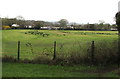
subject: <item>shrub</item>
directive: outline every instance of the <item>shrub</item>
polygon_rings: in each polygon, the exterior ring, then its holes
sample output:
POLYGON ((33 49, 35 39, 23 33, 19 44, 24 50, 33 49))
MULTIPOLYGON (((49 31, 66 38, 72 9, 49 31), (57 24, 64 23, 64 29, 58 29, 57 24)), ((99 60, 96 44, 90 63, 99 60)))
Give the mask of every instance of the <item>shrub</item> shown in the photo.
MULTIPOLYGON (((51 57, 48 53, 44 53, 43 51, 43 54, 34 58, 33 60, 23 59, 25 60, 20 60, 21 62, 28 63, 46 64, 57 65, 55 64, 64 65, 68 65, 83 64, 89 64, 87 65, 91 64, 92 61, 91 60, 92 57, 91 56, 92 47, 91 49, 91 43, 87 43, 87 47, 86 45, 84 46, 82 46, 86 43, 82 44, 84 43, 81 44, 77 43, 74 45, 73 46, 73 47, 69 49, 71 51, 67 51, 70 53, 62 54, 65 53, 64 49, 61 48, 63 48, 63 45, 60 46, 61 50, 62 49, 63 51, 58 50, 61 52, 58 53, 57 51, 57 58, 54 60, 53 61, 51 57)), ((118 64, 117 59, 118 61, 118 53, 117 55, 118 51, 118 41, 116 41, 116 40, 112 42, 110 40, 109 42, 104 40, 103 41, 95 42, 94 55, 94 65, 105 65, 118 64)), ((14 62, 18 59, 16 59, 10 56, 4 56, 3 59, 3 61, 14 62)))
POLYGON ((47 56, 43 55, 41 56, 35 57, 32 61, 32 63, 45 64, 46 64, 50 63, 51 59, 47 56))
POLYGON ((29 31, 24 33, 27 34, 28 34, 41 36, 46 37, 44 36, 49 36, 49 34, 37 31, 37 30, 33 31, 29 31))
MULTIPOLYGON (((104 65, 113 64, 117 64, 117 59, 118 45, 118 41, 109 42, 107 41, 99 41, 101 42, 96 42, 95 44, 94 57, 95 62, 93 63, 100 65, 104 65)), ((89 53, 91 50, 90 48, 89 53)), ((90 58, 90 55, 89 56, 90 58)))
POLYGON ((2 62, 16 62, 18 60, 14 58, 15 57, 5 55, 5 56, 2 57, 2 62))
POLYGON ((1 28, 6 29, 11 29, 11 27, 9 26, 4 26, 1 28))

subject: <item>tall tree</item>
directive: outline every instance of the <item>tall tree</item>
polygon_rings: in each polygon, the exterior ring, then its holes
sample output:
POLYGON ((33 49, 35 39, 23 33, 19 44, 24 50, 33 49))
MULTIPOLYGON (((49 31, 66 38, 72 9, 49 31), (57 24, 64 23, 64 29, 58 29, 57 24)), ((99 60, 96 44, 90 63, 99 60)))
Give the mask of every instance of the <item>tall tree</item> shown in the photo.
POLYGON ((119 35, 120 37, 120 12, 117 12, 115 16, 116 20, 116 22, 118 29, 119 35))
POLYGON ((116 22, 118 29, 118 34, 119 32, 118 39, 118 66, 119 68, 120 60, 120 12, 117 12, 115 16, 116 20, 116 22))
POLYGON ((65 19, 61 19, 61 20, 57 22, 60 24, 60 28, 62 28, 63 26, 63 28, 67 27, 68 21, 65 19))
POLYGON ((36 21, 34 22, 35 26, 34 28, 37 29, 41 29, 41 27, 43 27, 45 23, 44 21, 36 21))
POLYGON ((2 18, 2 25, 12 26, 12 24, 16 24, 18 22, 16 18, 2 18))
POLYGON ((20 15, 15 17, 17 18, 15 19, 20 20, 24 20, 24 17, 20 15))
POLYGON ((98 28, 100 29, 104 29, 104 25, 105 21, 103 20, 99 20, 98 28))
POLYGON ((19 15, 20 16, 16 16, 17 21, 19 21, 16 23, 20 25, 20 28, 25 28, 26 24, 25 20, 23 16, 19 15))

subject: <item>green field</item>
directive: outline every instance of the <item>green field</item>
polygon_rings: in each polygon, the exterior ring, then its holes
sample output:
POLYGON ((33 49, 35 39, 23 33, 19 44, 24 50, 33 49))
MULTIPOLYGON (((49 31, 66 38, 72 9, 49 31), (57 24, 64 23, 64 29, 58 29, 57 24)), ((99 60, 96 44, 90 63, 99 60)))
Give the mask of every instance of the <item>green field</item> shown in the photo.
POLYGON ((90 66, 92 67, 83 65, 71 66, 67 66, 51 65, 35 64, 30 64, 14 63, 3 63, 3 67, 2 72, 3 70, 2 74, 4 74, 1 76, 6 77, 119 77, 118 73, 117 75, 118 71, 115 67, 114 69, 114 66, 108 67, 106 68, 98 66, 90 66))
POLYGON ((53 55, 53 44, 55 40, 57 43, 57 54, 60 55, 68 56, 71 52, 75 52, 78 53, 78 50, 81 55, 85 54, 87 51, 85 50, 91 46, 91 42, 94 41, 95 41, 96 44, 101 41, 110 42, 111 42, 117 39, 118 37, 116 33, 118 32, 116 31, 69 31, 61 30, 63 31, 55 30, 39 30, 39 32, 42 32, 50 35, 48 36, 43 37, 42 35, 26 34, 24 33, 30 31, 35 31, 33 30, 3 30, 2 33, 3 34, 2 41, 3 41, 2 48, 3 51, 2 52, 3 56, 6 55, 17 57, 17 44, 18 40, 21 41, 21 55, 20 53, 22 59, 26 58, 31 59, 36 57, 37 56, 46 55, 46 54, 50 57, 54 56, 53 55), (33 46, 29 46, 28 43, 31 43, 32 45, 33 46), (103 33, 105 34, 100 34, 103 33))
MULTIPOLYGON (((89 48, 90 50, 92 41, 95 41, 95 50, 96 56, 103 64, 103 61, 107 61, 107 58, 110 58, 110 56, 115 59, 114 54, 116 54, 114 48, 117 48, 115 44, 116 44, 116 40, 118 39, 117 31, 78 31, 60 30, 14 30, 3 30, 2 33, 2 53, 3 57, 7 55, 12 57, 17 58, 17 53, 18 47, 17 49, 18 41, 22 42, 21 43, 20 54, 20 59, 28 59, 30 60, 40 57, 39 59, 42 60, 42 57, 44 62, 48 61, 43 59, 46 58, 51 60, 53 57, 53 44, 55 40, 57 43, 57 49, 56 54, 57 52, 57 57, 62 57, 63 59, 69 57, 71 57, 72 58, 68 61, 79 61, 86 56, 87 56, 88 52, 88 50, 89 48), (43 34, 47 34, 49 36, 43 36, 43 34), (30 33, 34 32, 33 33, 33 34, 30 33), (39 34, 40 32, 41 34, 41 35, 39 34), (112 42, 113 44, 110 43, 112 42), (100 47, 100 51, 99 49, 100 47)), ((74 65, 70 65, 60 66, 62 65, 61 61, 60 63, 56 65, 50 64, 29 64, 27 63, 3 62, 2 76, 5 77, 118 77, 118 69, 116 65, 111 66, 103 68, 105 67, 101 66, 89 66, 80 64, 78 65, 72 64, 74 65)))

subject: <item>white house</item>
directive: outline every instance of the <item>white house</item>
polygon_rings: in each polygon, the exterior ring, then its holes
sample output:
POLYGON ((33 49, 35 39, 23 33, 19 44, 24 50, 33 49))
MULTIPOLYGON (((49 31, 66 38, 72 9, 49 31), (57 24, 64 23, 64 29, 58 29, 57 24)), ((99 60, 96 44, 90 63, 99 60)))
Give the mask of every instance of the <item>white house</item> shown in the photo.
POLYGON ((117 27, 111 27, 110 30, 113 31, 117 31, 118 30, 117 27))
POLYGON ((34 26, 28 25, 30 26, 26 26, 26 28, 32 28, 34 26))
POLYGON ((19 25, 17 24, 13 24, 12 27, 19 27, 19 25))
POLYGON ((51 27, 49 26, 45 26, 47 27, 41 27, 41 29, 46 29, 51 30, 51 27))

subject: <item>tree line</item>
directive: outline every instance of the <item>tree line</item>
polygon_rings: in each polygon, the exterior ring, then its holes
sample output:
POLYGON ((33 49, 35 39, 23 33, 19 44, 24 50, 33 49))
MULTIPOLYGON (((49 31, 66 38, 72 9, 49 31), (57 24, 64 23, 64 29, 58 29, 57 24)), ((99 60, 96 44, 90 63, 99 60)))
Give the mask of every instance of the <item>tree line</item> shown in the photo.
MULTIPOLYGON (((42 27, 48 27, 52 29, 55 28, 59 29, 72 30, 110 30, 112 28, 116 28, 117 27, 116 24, 109 25, 111 24, 107 23, 103 22, 105 21, 100 20, 99 23, 92 24, 86 23, 88 24, 80 24, 73 22, 68 22, 68 20, 64 19, 62 19, 56 22, 52 22, 42 21, 37 20, 39 21, 31 20, 25 20, 22 16, 18 16, 14 18, 2 18, 2 26, 10 26, 9 27, 9 29, 30 29, 28 26, 31 26, 31 29, 38 29, 42 29, 42 27), (16 28, 17 27, 12 27, 13 24, 17 24, 20 26, 16 28)), ((4 29, 6 27, 2 28, 4 29)))

